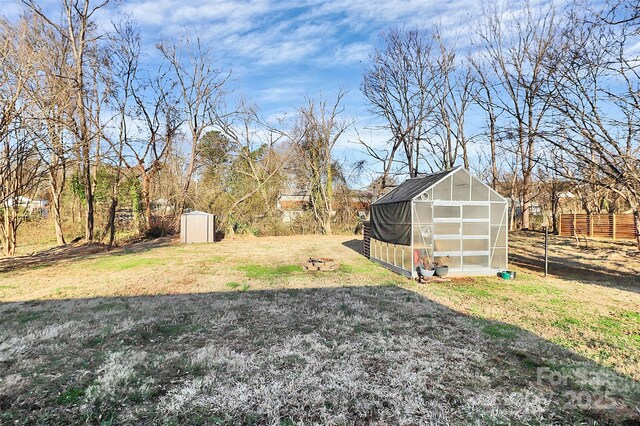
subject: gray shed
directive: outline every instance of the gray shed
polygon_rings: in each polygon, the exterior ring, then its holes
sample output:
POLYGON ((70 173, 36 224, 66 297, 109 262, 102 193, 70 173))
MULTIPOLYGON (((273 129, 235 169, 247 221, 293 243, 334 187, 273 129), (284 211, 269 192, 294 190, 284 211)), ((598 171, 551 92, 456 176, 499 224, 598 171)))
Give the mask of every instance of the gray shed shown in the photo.
POLYGON ((508 240, 507 200, 463 168, 460 167, 419 178, 409 179, 371 204, 370 235, 370 258, 397 272, 412 277, 416 277, 416 267, 423 258, 449 266, 451 275, 488 275, 507 268, 508 240))
POLYGON ((193 211, 181 215, 180 235, 181 243, 214 242, 215 234, 215 219, 214 215, 200 211, 193 211))

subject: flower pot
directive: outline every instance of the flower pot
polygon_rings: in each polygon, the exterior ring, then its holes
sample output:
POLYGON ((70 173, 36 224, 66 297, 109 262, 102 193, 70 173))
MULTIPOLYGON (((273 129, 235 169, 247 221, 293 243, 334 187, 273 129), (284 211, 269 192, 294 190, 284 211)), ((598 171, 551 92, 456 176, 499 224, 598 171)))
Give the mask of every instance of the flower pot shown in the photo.
POLYGON ((439 277, 443 277, 447 276, 449 271, 448 266, 437 266, 435 269, 435 275, 439 277))
POLYGON ((422 266, 418 266, 416 269, 419 277, 430 277, 434 275, 435 271, 434 269, 426 269, 422 266))

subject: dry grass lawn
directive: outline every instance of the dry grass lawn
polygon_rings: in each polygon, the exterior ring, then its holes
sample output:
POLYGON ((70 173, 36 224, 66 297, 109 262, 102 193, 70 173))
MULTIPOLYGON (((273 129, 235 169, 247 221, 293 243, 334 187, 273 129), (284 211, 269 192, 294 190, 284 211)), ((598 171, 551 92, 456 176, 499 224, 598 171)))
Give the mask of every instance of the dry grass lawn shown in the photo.
POLYGON ((101 246, 73 247, 11 261, 0 261, 0 423, 37 424, 67 423, 138 424, 410 424, 441 423, 612 424, 640 422, 640 261, 630 244, 599 243, 588 248, 577 247, 568 239, 553 239, 551 278, 539 277, 540 235, 523 234, 512 237, 512 262, 519 274, 516 282, 490 277, 457 279, 447 283, 417 285, 370 262, 357 253, 358 243, 353 236, 310 236, 236 239, 210 245, 180 245, 168 238, 103 252, 101 246), (338 272, 304 273, 298 265, 310 256, 334 257, 343 263, 338 272))

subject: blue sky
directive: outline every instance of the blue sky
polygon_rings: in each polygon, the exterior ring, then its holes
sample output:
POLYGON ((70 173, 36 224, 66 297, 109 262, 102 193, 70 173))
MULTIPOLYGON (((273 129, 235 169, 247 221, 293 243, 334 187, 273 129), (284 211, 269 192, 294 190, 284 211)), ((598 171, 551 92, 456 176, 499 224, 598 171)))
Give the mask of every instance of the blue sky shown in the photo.
MULTIPOLYGON (((398 25, 426 27, 440 23, 447 33, 454 37, 475 14, 480 13, 480 3, 476 1, 457 1, 453 2, 396 0, 376 1, 295 1, 259 0, 237 1, 208 1, 198 0, 187 3, 179 0, 124 1, 120 8, 138 19, 145 40, 152 45, 159 34, 172 38, 193 32, 212 45, 223 67, 232 71, 233 83, 239 91, 259 105, 266 117, 292 110, 303 102, 305 94, 314 97, 333 97, 340 88, 350 91, 345 100, 345 114, 357 120, 357 127, 361 129, 374 123, 359 88, 363 73, 378 41, 380 32, 398 25)), ((342 151, 349 147, 347 137, 339 146, 342 151)))
MULTIPOLYGON (((339 143, 335 152, 340 159, 354 159, 362 157, 357 151, 355 128, 366 138, 380 143, 388 137, 383 130, 368 130, 380 122, 367 110, 367 101, 358 89, 370 56, 378 45, 380 32, 396 26, 429 28, 438 23, 445 38, 460 45, 468 43, 470 33, 475 32, 474 23, 481 16, 484 2, 472 0, 384 0, 318 1, 263 0, 219 1, 195 0, 121 0, 98 17, 98 24, 106 28, 117 13, 128 13, 138 21, 146 51, 153 54, 154 44, 162 38, 170 39, 196 35, 212 47, 220 67, 231 71, 234 91, 257 103, 265 117, 280 115, 303 103, 305 96, 332 98, 340 88, 349 91, 344 103, 345 116, 356 121, 354 127, 339 143)), ((4 16, 16 17, 21 8, 18 0, 0 0, 4 16)), ((477 133, 482 125, 482 117, 476 116, 468 119, 470 134, 477 133)), ((44 9, 54 10, 59 0, 41 1, 44 9)), ((522 6, 518 1, 507 4, 507 8, 522 6)))

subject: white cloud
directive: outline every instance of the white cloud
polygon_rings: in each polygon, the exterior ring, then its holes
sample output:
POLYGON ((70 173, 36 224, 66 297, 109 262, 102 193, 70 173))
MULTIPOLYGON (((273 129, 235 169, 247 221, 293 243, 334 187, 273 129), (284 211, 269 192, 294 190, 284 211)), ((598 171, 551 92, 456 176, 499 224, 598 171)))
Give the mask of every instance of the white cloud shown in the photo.
POLYGON ((352 43, 341 46, 335 51, 334 58, 338 63, 343 64, 362 62, 367 61, 374 50, 373 44, 368 43, 352 43))

